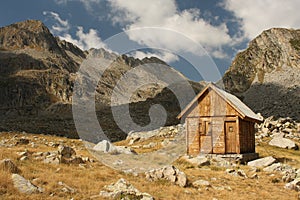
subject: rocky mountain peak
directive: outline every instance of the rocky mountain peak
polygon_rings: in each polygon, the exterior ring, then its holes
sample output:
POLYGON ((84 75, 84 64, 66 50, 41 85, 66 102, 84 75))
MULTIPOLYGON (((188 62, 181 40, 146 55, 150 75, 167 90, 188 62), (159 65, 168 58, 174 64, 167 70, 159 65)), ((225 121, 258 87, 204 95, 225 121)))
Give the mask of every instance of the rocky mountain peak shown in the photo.
POLYGON ((16 50, 26 48, 28 48, 40 51, 48 51, 53 53, 64 54, 59 47, 57 41, 46 26, 40 21, 36 20, 25 20, 27 21, 20 22, 4 27, 0 28, 0 48, 3 50, 16 50))
POLYGON ((229 69, 225 74, 223 79, 226 89, 232 92, 238 93, 245 92, 256 78, 260 83, 264 83, 265 74, 277 70, 288 67, 296 68, 300 68, 300 30, 289 29, 279 28, 273 28, 263 32, 249 43, 249 45, 247 49, 237 54, 231 65, 229 69))
POLYGON ((285 117, 290 116, 300 120, 299 106, 300 94, 300 30, 280 28, 273 28, 263 32, 249 43, 249 45, 247 49, 237 54, 230 67, 223 77, 223 81, 226 89, 240 97, 254 110, 258 112, 261 112, 266 116, 272 115, 285 117))

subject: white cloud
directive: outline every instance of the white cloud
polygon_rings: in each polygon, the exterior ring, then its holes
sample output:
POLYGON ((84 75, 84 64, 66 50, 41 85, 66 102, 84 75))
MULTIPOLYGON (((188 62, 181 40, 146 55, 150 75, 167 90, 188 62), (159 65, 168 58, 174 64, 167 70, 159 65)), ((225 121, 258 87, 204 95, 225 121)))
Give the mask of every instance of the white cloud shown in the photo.
POLYGON ((43 15, 52 17, 56 22, 51 28, 54 33, 59 33, 67 31, 70 29, 70 26, 67 20, 62 20, 58 13, 53 12, 49 11, 43 11, 43 15))
POLYGON ((69 32, 71 28, 71 26, 68 21, 69 20, 62 20, 58 13, 46 11, 44 11, 43 14, 44 15, 52 17, 56 22, 51 28, 51 32, 52 32, 56 35, 57 35, 62 39, 72 43, 84 50, 86 50, 92 48, 105 48, 105 44, 102 41, 98 33, 95 29, 90 29, 86 34, 84 31, 83 27, 79 26, 77 26, 76 36, 74 39, 69 32))
MULTIPOLYGON (((154 0, 150 1, 130 0, 126 1, 120 0, 110 0, 112 11, 112 19, 113 23, 119 23, 125 25, 125 30, 132 30, 137 28, 150 27, 159 27, 181 33, 187 37, 200 44, 213 55, 217 55, 214 51, 219 52, 220 57, 220 49, 224 45, 231 44, 232 40, 228 33, 228 30, 226 24, 222 24, 218 26, 214 26, 198 16, 200 15, 200 10, 194 9, 179 11, 174 0, 154 0)), ((178 42, 178 38, 170 36, 171 35, 165 32, 159 33, 152 33, 148 30, 143 34, 137 33, 133 31, 128 33, 129 39, 145 44, 150 47, 157 44, 171 50, 174 49, 186 51, 189 47, 185 44, 178 42)))
POLYGON ((286 1, 278 0, 254 0, 248 1, 228 0, 224 0, 223 5, 226 10, 232 11, 237 18, 241 19, 240 22, 246 37, 249 39, 252 39, 258 35, 264 30, 275 27, 292 28, 300 28, 300 14, 299 10, 300 6, 300 0, 284 0, 286 1))
POLYGON ((134 51, 136 52, 130 54, 130 56, 132 56, 136 58, 142 59, 146 57, 150 58, 151 57, 156 57, 168 63, 174 62, 179 60, 178 56, 173 54, 169 52, 161 51, 155 51, 154 53, 138 51, 134 51))
POLYGON ((87 50, 87 49, 96 48, 106 48, 105 44, 103 43, 101 39, 98 35, 97 31, 94 29, 88 29, 90 30, 86 33, 84 33, 83 27, 78 26, 77 29, 76 33, 77 39, 72 37, 70 34, 66 33, 60 36, 61 39, 65 40, 74 44, 82 49, 87 50))
POLYGON ((92 12, 94 10, 93 6, 98 4, 101 3, 101 0, 79 0, 84 6, 86 10, 92 12))
POLYGON ((54 0, 55 3, 59 5, 65 4, 70 0, 54 0))

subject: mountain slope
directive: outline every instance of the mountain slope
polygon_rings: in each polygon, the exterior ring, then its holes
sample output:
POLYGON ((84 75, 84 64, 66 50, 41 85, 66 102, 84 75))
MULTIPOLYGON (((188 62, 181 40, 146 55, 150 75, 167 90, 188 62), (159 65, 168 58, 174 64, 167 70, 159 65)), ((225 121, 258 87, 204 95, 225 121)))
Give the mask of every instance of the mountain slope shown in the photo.
POLYGON ((260 112, 265 116, 273 115, 278 117, 283 116, 289 116, 294 118, 300 120, 300 48, 300 30, 296 30, 279 28, 275 28, 265 31, 249 43, 248 47, 245 51, 238 53, 229 69, 224 75, 223 80, 226 89, 240 97, 248 105, 256 112, 260 112))
MULTIPOLYGON (((100 63, 96 69, 103 72, 102 76, 98 83, 96 90, 96 101, 97 115, 101 125, 105 132, 114 140, 127 136, 115 123, 111 111, 111 96, 114 90, 121 94, 126 94, 128 89, 132 89, 134 85, 117 85, 118 81, 130 71, 136 69, 137 71, 135 75, 129 78, 128 82, 135 83, 141 82, 141 77, 150 82, 132 93, 130 100, 130 110, 134 120, 142 124, 149 123, 148 108, 153 104, 164 102, 168 115, 167 125, 178 123, 176 116, 179 112, 178 102, 172 91, 168 90, 165 85, 158 84, 160 77, 154 76, 151 70, 152 64, 161 64, 166 65, 166 63, 154 57, 140 60, 124 55, 117 55, 102 49, 92 49, 88 51, 83 51, 74 45, 70 43, 53 36, 49 30, 42 22, 34 20, 29 20, 0 28, 0 94, 0 130, 17 130, 38 133, 50 133, 64 135, 72 137, 77 137, 77 133, 75 127, 72 114, 72 98, 74 83, 76 77, 76 73, 83 62, 87 57, 104 58, 112 61, 111 66, 107 69, 100 63), (148 68, 142 69, 136 67, 148 64, 148 68)), ((197 93, 203 86, 198 83, 192 83, 197 93)), ((184 76, 177 71, 173 70, 175 74, 187 80, 184 76)), ((120 99, 126 99, 124 95, 120 99)))

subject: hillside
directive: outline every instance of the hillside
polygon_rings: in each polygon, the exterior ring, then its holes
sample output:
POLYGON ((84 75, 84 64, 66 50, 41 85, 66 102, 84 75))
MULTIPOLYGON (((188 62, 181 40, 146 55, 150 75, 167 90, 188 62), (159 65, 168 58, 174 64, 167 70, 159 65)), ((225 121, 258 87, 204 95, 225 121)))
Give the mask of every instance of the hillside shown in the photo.
MULTIPOLYGON (((273 156, 279 161, 270 167, 262 168, 255 168, 243 165, 218 160, 213 163, 200 165, 188 163, 180 159, 172 164, 186 174, 188 181, 186 187, 181 187, 167 180, 159 180, 149 181, 144 173, 132 173, 129 171, 118 171, 104 165, 99 161, 87 150, 82 141, 75 139, 69 139, 61 137, 12 132, 1 132, 0 137, 0 199, 72 199, 112 199, 106 198, 98 194, 104 190, 105 186, 116 182, 118 179, 123 178, 139 190, 148 193, 156 199, 200 199, 204 197, 207 199, 227 199, 231 198, 238 199, 298 199, 299 192, 283 188, 291 180, 283 177, 289 177, 290 173, 294 173, 300 165, 298 158, 300 156, 299 151, 276 148, 268 145, 262 141, 257 147, 257 152, 262 156, 273 156), (23 177, 33 185, 31 190, 26 190, 28 194, 19 191, 16 181, 11 177, 17 177, 11 173, 16 173, 23 177), (71 159, 67 158, 70 162, 62 162, 63 155, 61 146, 65 147, 73 154, 71 159), (280 162, 284 162, 281 169, 274 169, 280 162), (280 170, 287 170, 290 172, 284 172, 280 170), (60 151, 62 155, 58 155, 60 151)), ((165 135, 143 141, 135 142, 135 147, 140 146, 139 153, 145 153, 151 149, 150 144, 154 142, 159 142, 170 138, 160 129, 159 135, 165 135)), ((128 144, 128 141, 123 141, 124 144, 128 144)), ((125 189, 119 188, 119 192, 125 189)), ((156 146, 152 148, 156 151, 156 146)), ((160 164, 164 164, 163 160, 160 164)))
POLYGON ((249 43, 249 45, 247 49, 237 54, 230 67, 223 77, 223 81, 226 89, 240 97, 248 105, 256 112, 260 112, 265 116, 273 115, 277 117, 291 117, 300 121, 300 103, 300 45, 300 30, 277 28, 273 28, 263 32, 249 43))
MULTIPOLYGON (((136 74, 128 78, 127 82, 132 83, 142 83, 140 77, 144 77, 143 80, 149 83, 135 91, 131 94, 130 101, 131 114, 136 122, 141 125, 149 123, 148 109, 152 104, 161 103, 165 106, 168 113, 167 124, 171 125, 178 122, 175 117, 180 111, 176 98, 172 92, 166 88, 167 83, 162 81, 159 75, 154 75, 151 69, 153 64, 162 64, 167 66, 165 62, 153 57, 140 60, 124 55, 117 55, 102 49, 92 49, 88 51, 83 51, 74 45, 70 43, 53 36, 48 29, 42 22, 34 20, 28 20, 0 28, 0 90, 1 94, 0 101, 0 130, 10 131, 13 130, 26 131, 36 133, 47 133, 67 136, 72 137, 78 137, 76 131, 71 110, 73 89, 77 71, 84 60, 89 57, 106 59, 112 62, 111 66, 107 69, 100 63, 97 69, 103 73, 101 79, 97 85, 95 98, 98 118, 102 127, 112 140, 117 140, 127 136, 114 122, 111 110, 111 96, 114 90, 120 95, 121 101, 125 98, 124 94, 135 86, 133 85, 117 85, 118 82, 125 74, 138 66, 147 65, 148 68, 140 69, 136 70, 136 74)), ((201 90, 202 84, 190 82, 197 92, 201 90)), ((187 80, 183 75, 175 70, 172 70, 175 75, 187 80)), ((179 85, 174 87, 180 88, 180 82, 179 85)), ((116 104, 118 107, 123 105, 116 104)), ((164 74, 163 70, 160 74, 164 74)))

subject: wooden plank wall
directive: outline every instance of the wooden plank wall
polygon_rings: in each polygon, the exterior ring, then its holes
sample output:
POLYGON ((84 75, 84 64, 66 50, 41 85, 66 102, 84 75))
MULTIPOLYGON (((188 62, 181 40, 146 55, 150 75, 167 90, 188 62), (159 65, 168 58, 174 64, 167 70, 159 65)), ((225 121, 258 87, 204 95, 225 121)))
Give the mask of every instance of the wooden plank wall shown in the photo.
POLYGON ((212 130, 212 139, 213 153, 218 153, 220 154, 225 153, 225 138, 224 121, 237 121, 237 126, 236 131, 237 136, 236 138, 237 152, 242 153, 255 152, 254 130, 254 126, 252 122, 241 120, 239 114, 236 110, 214 91, 210 90, 205 92, 199 99, 191 108, 189 113, 186 117, 187 135, 187 153, 190 155, 198 155, 202 148, 209 146, 206 144, 201 144, 200 145, 201 141, 209 142, 206 137, 201 138, 199 131, 199 124, 205 124, 205 121, 210 121, 212 130))
POLYGON ((195 155, 199 154, 200 150, 199 143, 199 118, 186 118, 187 134, 187 154, 191 155, 195 155))
POLYGON ((196 103, 192 106, 190 111, 187 117, 197 117, 202 116, 200 117, 220 116, 235 116, 239 115, 237 111, 213 90, 209 91, 206 91, 203 95, 203 96, 199 98, 198 103, 199 104, 196 103))
POLYGON ((244 121, 246 120, 239 119, 239 131, 240 131, 239 135, 240 143, 240 147, 241 153, 254 153, 255 151, 255 134, 254 123, 249 121, 244 121))

